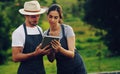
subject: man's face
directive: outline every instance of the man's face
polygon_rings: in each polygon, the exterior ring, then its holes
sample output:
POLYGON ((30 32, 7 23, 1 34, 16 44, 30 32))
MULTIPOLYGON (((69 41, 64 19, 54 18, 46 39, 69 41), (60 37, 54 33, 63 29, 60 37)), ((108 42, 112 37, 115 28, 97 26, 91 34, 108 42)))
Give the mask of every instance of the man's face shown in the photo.
POLYGON ((30 25, 28 26, 33 26, 37 25, 39 21, 40 15, 26 15, 26 22, 30 25))

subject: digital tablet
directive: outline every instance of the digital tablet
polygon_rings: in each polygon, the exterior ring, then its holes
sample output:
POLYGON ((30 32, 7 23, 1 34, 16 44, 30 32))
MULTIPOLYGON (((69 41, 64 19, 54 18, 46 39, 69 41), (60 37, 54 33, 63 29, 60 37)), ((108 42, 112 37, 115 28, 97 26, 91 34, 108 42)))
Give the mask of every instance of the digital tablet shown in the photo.
POLYGON ((55 40, 59 41, 60 39, 60 37, 56 36, 49 36, 45 35, 47 36, 43 36, 43 39, 41 43, 41 48, 43 48, 48 45, 49 45, 51 41, 55 39, 55 40))

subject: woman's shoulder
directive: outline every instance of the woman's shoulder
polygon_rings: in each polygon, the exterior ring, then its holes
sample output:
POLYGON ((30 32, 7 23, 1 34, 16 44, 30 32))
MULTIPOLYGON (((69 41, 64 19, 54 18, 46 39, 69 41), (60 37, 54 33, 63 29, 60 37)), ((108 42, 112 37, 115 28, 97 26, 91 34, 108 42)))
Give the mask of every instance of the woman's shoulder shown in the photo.
POLYGON ((65 29, 69 30, 73 28, 69 25, 67 24, 61 24, 63 25, 65 29))
POLYGON ((44 33, 44 35, 47 35, 48 31, 49 30, 45 30, 44 33))
POLYGON ((66 37, 75 36, 74 32, 71 26, 69 25, 63 24, 64 28, 65 32, 64 30, 66 37))

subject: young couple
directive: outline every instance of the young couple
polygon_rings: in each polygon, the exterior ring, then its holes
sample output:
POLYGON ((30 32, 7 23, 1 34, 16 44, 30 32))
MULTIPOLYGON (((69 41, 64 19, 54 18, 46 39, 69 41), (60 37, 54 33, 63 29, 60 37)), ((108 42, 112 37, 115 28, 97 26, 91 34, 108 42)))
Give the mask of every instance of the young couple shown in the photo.
POLYGON ((19 11, 25 18, 25 22, 21 25, 13 32, 12 37, 12 57, 13 61, 18 62, 20 62, 19 68, 18 69, 17 74, 46 74, 45 71, 43 61, 43 56, 46 55, 48 56, 48 60, 51 62, 53 62, 55 58, 56 60, 57 70, 57 74, 87 74, 83 61, 81 57, 75 48, 75 35, 71 26, 63 24, 62 20, 63 16, 62 10, 61 6, 57 4, 53 4, 53 5, 48 8, 50 9, 45 8, 41 8, 39 2, 35 0, 31 1, 29 1, 24 3, 24 8, 19 10, 19 11), (47 11, 47 17, 50 27, 49 29, 44 32, 44 35, 57 36, 61 37, 60 38, 60 41, 56 41, 54 40, 51 42, 52 48, 53 49, 49 48, 49 45, 42 49, 40 48, 41 46, 40 44, 43 38, 43 33, 41 27, 37 25, 40 17, 40 14, 42 14, 47 11))

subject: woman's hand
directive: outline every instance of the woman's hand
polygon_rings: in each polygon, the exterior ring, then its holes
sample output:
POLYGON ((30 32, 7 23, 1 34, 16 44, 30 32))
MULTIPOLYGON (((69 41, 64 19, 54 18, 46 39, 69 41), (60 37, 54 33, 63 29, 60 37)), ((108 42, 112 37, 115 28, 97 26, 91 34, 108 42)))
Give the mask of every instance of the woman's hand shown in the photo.
POLYGON ((51 44, 53 49, 54 49, 56 53, 59 52, 59 51, 61 47, 61 46, 60 42, 56 40, 52 40, 51 44))

